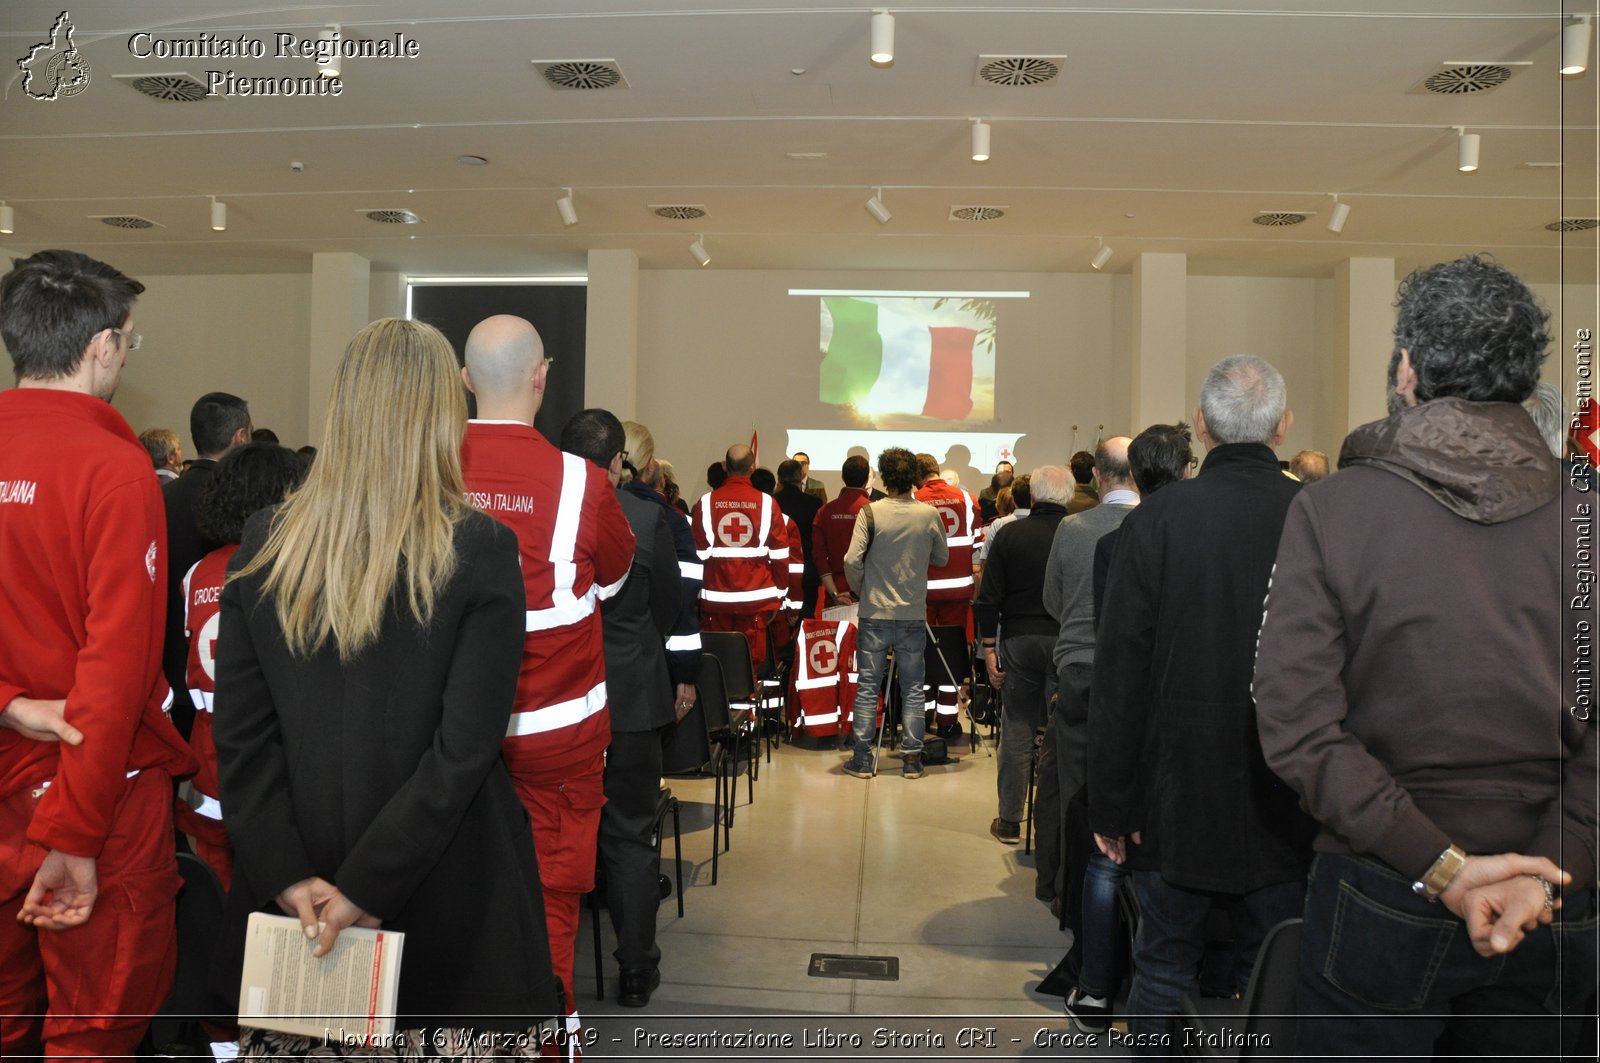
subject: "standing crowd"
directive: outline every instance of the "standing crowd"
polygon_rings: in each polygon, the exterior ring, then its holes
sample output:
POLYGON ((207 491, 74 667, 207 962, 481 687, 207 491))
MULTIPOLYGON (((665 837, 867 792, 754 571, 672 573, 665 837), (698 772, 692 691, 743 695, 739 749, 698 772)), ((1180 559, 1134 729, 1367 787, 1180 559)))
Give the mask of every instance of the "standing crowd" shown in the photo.
MULTIPOLYGON (((0 1007, 0 1058, 131 1055, 172 987, 179 848, 202 856, 229 892, 216 984, 237 986, 248 915, 270 909, 297 919, 319 957, 352 925, 406 932, 398 1026, 429 1031, 433 1055, 478 1058, 483 1034, 513 1033, 570 1052, 580 1038, 572 972, 581 899, 603 876, 625 1006, 645 1006, 660 983, 654 827, 666 735, 696 707, 702 631, 742 633, 756 662, 802 647, 797 676, 831 669, 848 776, 876 776, 890 664, 899 686, 901 776, 922 779, 980 694, 1001 704, 995 839, 1018 844, 1036 776, 1040 894, 1073 930, 1066 1015, 1089 1034, 1123 1017, 1138 1051, 1168 1055, 1183 995, 1240 990, 1270 929, 1300 917, 1300 1055, 1562 1054, 1579 1033, 1558 1016, 1594 1005, 1597 746, 1581 678, 1592 624, 1592 543, 1594 474, 1583 453, 1555 453, 1528 413, 1548 346, 1547 315, 1517 277, 1477 257, 1419 270, 1400 288, 1387 417, 1349 433, 1333 471, 1316 451, 1277 460, 1293 420, 1282 375, 1263 359, 1237 354, 1211 368, 1192 413, 1019 476, 1008 462, 975 498, 930 455, 889 448, 845 460, 833 500, 798 453, 767 473, 750 446, 731 446, 695 506, 684 505, 648 428, 595 408, 574 415, 553 443, 533 427, 553 367, 532 324, 506 315, 481 321, 460 354, 430 325, 385 318, 356 333, 336 371, 320 450, 300 456, 256 435, 245 400, 215 391, 194 403, 189 463, 173 431, 134 432, 109 403, 139 337, 132 312, 143 285, 80 253, 50 250, 15 262, 0 282, 0 327, 18 382, 0 395, 0 1007), (1138 911, 1128 1008, 1117 1015, 1119 918, 1138 911), (1215 914, 1230 920, 1229 950, 1215 963, 1215 914), (954 668, 944 646, 972 644, 973 667, 954 668)), ((219 1019, 211 1034, 246 1058, 301 1058, 312 1042, 219 1019)))

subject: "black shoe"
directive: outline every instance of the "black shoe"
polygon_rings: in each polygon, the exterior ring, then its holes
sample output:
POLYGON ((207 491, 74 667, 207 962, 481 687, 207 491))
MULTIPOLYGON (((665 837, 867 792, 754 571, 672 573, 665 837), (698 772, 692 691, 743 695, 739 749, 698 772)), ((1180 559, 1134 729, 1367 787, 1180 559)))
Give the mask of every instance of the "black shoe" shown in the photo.
POLYGON ((1021 837, 1020 824, 997 817, 993 820, 989 829, 991 834, 998 840, 1007 845, 1016 845, 1020 843, 1021 837))
POLYGON ((925 773, 921 754, 906 754, 903 759, 902 772, 904 779, 915 779, 923 777, 925 773))
POLYGON ((645 969, 626 969, 621 972, 618 1001, 623 1006, 638 1008, 647 1006, 654 990, 659 987, 661 979, 658 967, 645 969))
POLYGON ((1064 1005, 1064 1012, 1074 1027, 1083 1033, 1092 1035, 1105 1033, 1109 1029, 1111 1011, 1109 1001, 1101 1003, 1091 1003, 1080 988, 1075 987, 1066 999, 1064 1005))
POLYGON ((866 779, 871 779, 874 774, 874 761, 871 753, 857 753, 842 767, 845 773, 854 777, 866 779))

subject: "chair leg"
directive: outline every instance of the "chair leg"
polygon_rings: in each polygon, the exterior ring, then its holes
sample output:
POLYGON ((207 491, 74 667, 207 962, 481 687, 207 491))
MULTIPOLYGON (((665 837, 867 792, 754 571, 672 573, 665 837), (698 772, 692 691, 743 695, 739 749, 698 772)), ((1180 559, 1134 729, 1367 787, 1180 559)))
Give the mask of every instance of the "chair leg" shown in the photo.
POLYGON ((715 775, 715 791, 713 815, 713 873, 712 884, 716 885, 718 881, 718 857, 721 850, 719 831, 723 809, 722 785, 723 777, 721 766, 719 762, 715 775))
POLYGON ((599 883, 597 882, 596 889, 590 891, 589 898, 595 966, 595 980, 596 984, 595 997, 597 1001, 604 1001, 604 973, 602 935, 600 920, 599 883))
POLYGON ((1032 845, 1034 814, 1034 798, 1037 779, 1037 749, 1030 760, 1030 776, 1026 795, 1025 826, 1025 842, 1023 850, 1024 856, 1032 853, 1032 845))
POLYGON ((684 917, 683 866, 681 847, 680 805, 675 800, 671 807, 674 829, 675 879, 676 877, 678 915, 680 919, 684 917))

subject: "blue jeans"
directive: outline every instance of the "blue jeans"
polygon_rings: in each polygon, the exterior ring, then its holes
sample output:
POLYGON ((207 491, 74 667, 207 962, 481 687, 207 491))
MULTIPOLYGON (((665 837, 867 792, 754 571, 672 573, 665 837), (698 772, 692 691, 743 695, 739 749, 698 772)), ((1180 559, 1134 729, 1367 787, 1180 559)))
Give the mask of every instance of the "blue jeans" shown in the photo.
POLYGON ((1306 900, 1298 993, 1300 1055, 1313 1058, 1356 1055, 1537 1056, 1550 1058, 1572 1054, 1581 1020, 1562 1022, 1557 1015, 1574 1012, 1596 988, 1597 923, 1592 892, 1570 890, 1553 924, 1530 933, 1513 952, 1488 959, 1474 951, 1462 920, 1438 903, 1429 903, 1412 892, 1411 881, 1375 859, 1320 853, 1313 864, 1306 900))
POLYGON ((927 631, 924 619, 901 621, 863 618, 859 624, 857 639, 857 662, 859 684, 854 705, 853 728, 854 747, 858 756, 869 755, 872 750, 880 690, 886 669, 888 650, 893 647, 902 700, 903 734, 901 749, 903 753, 921 753, 926 722, 923 688, 927 631))
POLYGON ((1109 998, 1115 990, 1117 940, 1121 929, 1117 906, 1117 890, 1130 872, 1123 866, 1117 864, 1097 851, 1089 859, 1084 875, 1082 909, 1082 964, 1078 985, 1086 995, 1098 998, 1109 998))
MULTIPOLYGON (((1135 1052, 1147 1055, 1170 1055, 1177 1038, 1171 1033, 1170 1018, 1178 1013, 1183 992, 1199 993, 1198 975, 1205 950, 1206 929, 1212 905, 1233 899, 1237 896, 1188 890, 1168 884, 1158 872, 1135 871, 1134 887, 1140 906, 1140 923, 1134 942, 1135 973, 1130 998, 1130 1033, 1140 1035, 1135 1052)), ((1265 887, 1237 897, 1241 902, 1242 918, 1235 923, 1239 960, 1246 970, 1251 967, 1266 932, 1279 922, 1300 916, 1306 889, 1304 879, 1265 887)))

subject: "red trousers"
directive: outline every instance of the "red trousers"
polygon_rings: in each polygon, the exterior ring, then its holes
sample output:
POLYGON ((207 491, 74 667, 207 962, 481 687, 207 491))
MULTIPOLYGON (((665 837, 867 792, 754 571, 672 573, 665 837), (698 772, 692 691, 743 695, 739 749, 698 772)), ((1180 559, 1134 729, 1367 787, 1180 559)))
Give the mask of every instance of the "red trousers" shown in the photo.
POLYGON ((605 799, 603 789, 604 752, 559 776, 535 776, 527 772, 512 775, 518 794, 529 813, 542 886, 553 970, 561 980, 569 1013, 576 1011, 573 975, 581 898, 594 888, 600 818, 605 799))
POLYGON ((37 801, 32 790, 23 790, 0 801, 0 956, 0 1060, 71 1056, 99 1059, 132 1055, 153 1016, 170 994, 176 965, 175 900, 180 884, 173 841, 172 784, 166 772, 150 769, 128 781, 115 813, 114 826, 96 862, 98 894, 88 923, 68 930, 37 930, 15 919, 46 851, 24 838, 37 801))

